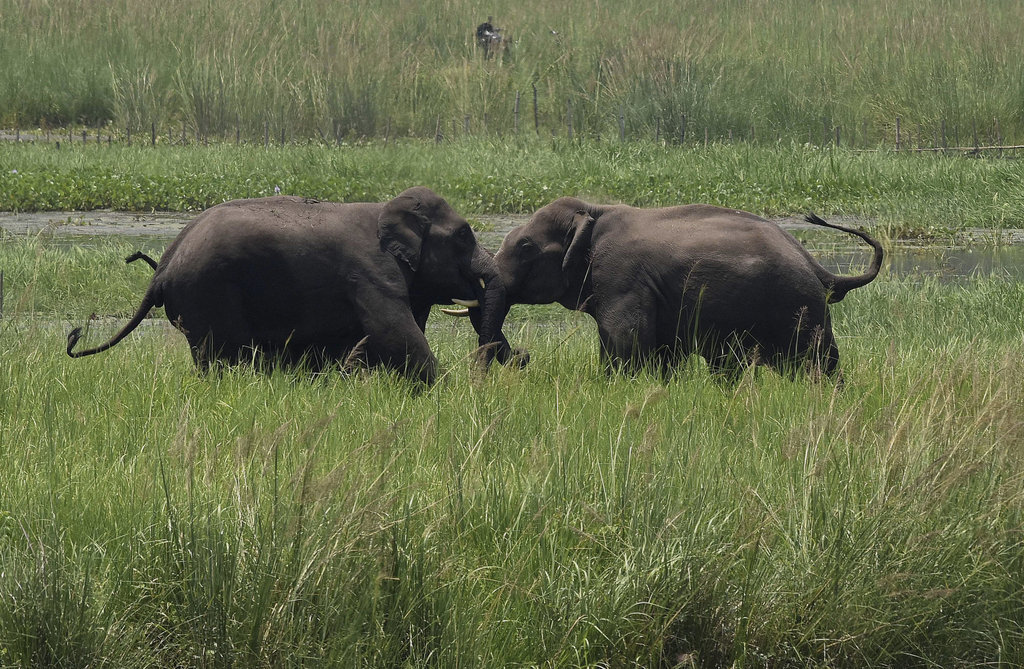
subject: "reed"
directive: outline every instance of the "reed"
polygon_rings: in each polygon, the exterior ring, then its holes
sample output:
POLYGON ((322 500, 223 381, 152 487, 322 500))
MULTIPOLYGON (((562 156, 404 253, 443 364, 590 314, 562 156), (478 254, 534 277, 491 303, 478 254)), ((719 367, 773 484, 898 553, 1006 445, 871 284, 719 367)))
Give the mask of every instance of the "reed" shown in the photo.
POLYGON ((532 132, 532 91, 536 85, 541 134, 567 133, 569 100, 576 136, 617 136, 619 110, 626 110, 627 132, 633 137, 675 136, 684 114, 692 137, 724 138, 730 135, 819 142, 841 127, 845 139, 864 146, 893 141, 897 117, 911 142, 919 127, 932 139, 945 122, 949 136, 1021 139, 1022 66, 1014 47, 1021 42, 1022 9, 1017 2, 910 2, 897 5, 877 0, 842 6, 787 0, 732 4, 703 0, 645 5, 577 0, 559 3, 497 1, 486 9, 505 30, 507 49, 488 59, 474 42, 475 26, 487 18, 477 3, 466 0, 431 0, 409 7, 366 0, 338 3, 321 0, 257 0, 246 5, 190 0, 159 8, 120 1, 26 3, 2 0, 0 35, 0 123, 25 127, 108 124, 147 130, 153 125, 189 126, 189 135, 262 137, 265 123, 299 138, 404 135, 433 138, 439 120, 446 136, 461 134, 468 115, 473 133, 511 134, 516 92, 524 96, 520 132, 532 132))
MULTIPOLYGON (((556 307, 514 308, 505 331, 534 354, 529 368, 474 375, 467 360, 475 339, 465 324, 434 316, 427 334, 448 373, 436 386, 421 392, 389 374, 317 377, 237 371, 197 378, 181 335, 156 323, 101 356, 71 362, 64 354, 64 318, 80 319, 90 304, 118 305, 123 289, 92 261, 69 253, 59 263, 76 269, 67 304, 21 298, 49 291, 42 272, 8 283, 9 307, 0 323, 0 600, 0 662, 18 666, 266 666, 311 662, 374 666, 499 665, 638 666, 978 664, 1024 662, 1021 602, 1022 439, 1021 285, 995 277, 948 285, 931 279, 879 279, 834 308, 846 379, 844 390, 764 372, 747 374, 735 386, 714 381, 700 361, 688 362, 667 384, 652 376, 607 378, 599 367, 593 323, 556 307)), ((2 265, 24 258, 58 255, 45 240, 7 240, 0 247, 2 265)), ((125 249, 114 243, 93 252, 116 260, 125 249)))

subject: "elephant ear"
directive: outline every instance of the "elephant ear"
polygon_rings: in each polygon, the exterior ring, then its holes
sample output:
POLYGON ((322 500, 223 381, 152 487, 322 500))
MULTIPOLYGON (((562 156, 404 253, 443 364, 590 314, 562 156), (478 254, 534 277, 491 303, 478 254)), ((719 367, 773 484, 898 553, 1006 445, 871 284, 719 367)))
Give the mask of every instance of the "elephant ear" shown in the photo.
POLYGON ((563 276, 570 277, 575 276, 584 271, 589 263, 593 229, 595 220, 587 211, 579 210, 574 214, 573 223, 569 231, 567 238, 568 249, 564 257, 562 265, 563 276))
POLYGON ((378 235, 382 249, 407 263, 414 272, 419 268, 421 246, 429 228, 429 220, 419 199, 409 195, 400 195, 387 203, 378 219, 378 235))

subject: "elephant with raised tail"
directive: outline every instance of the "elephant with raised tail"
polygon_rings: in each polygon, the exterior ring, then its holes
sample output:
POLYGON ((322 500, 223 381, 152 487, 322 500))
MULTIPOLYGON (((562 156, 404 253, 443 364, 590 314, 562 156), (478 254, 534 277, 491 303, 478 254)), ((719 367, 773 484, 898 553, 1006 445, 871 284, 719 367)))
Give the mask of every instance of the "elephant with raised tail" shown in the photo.
MULTIPOLYGON (((501 330, 506 312, 505 291, 492 256, 479 245, 469 224, 432 190, 416 186, 385 203, 332 203, 287 196, 231 201, 206 210, 184 228, 156 264, 154 276, 133 318, 105 344, 75 352, 82 333, 79 327, 68 334, 67 354, 75 358, 95 354, 114 346, 136 328, 153 307, 165 306, 167 318, 185 335, 198 368, 252 361, 262 365, 306 363, 317 369, 357 356, 370 365, 394 369, 429 384, 437 377, 437 362, 423 333, 432 304, 462 304, 470 310, 485 360, 525 362, 525 356, 512 352, 501 330)), ((127 260, 140 259, 153 263, 145 254, 136 254, 127 260)))
POLYGON ((850 290, 866 285, 878 275, 883 259, 882 245, 862 231, 828 223, 812 214, 807 221, 858 236, 874 249, 868 271, 856 276, 836 276, 822 267, 793 236, 774 223, 746 212, 700 204, 646 210, 623 205, 596 205, 565 196, 538 210, 527 223, 508 233, 495 257, 506 291, 507 305, 555 303, 590 314, 597 322, 601 356, 610 370, 652 365, 667 373, 683 355, 702 354, 713 372, 733 375, 748 364, 763 364, 791 373, 809 365, 827 375, 838 375, 839 355, 827 305, 841 301, 850 290))

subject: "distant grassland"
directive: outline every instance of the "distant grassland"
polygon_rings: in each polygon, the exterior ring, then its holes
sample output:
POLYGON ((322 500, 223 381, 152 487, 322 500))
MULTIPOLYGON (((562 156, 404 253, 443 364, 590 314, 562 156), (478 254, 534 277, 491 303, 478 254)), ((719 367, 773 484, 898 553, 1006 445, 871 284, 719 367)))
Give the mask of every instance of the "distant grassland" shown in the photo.
POLYGON ((278 187, 282 193, 340 201, 385 201, 413 184, 432 187, 464 215, 491 213, 529 213, 563 194, 648 207, 700 202, 743 209, 770 216, 802 214, 809 211, 870 217, 895 236, 938 236, 972 227, 1024 228, 1024 164, 1016 160, 854 152, 788 144, 771 147, 741 144, 713 144, 706 149, 657 146, 650 142, 570 142, 559 140, 470 139, 441 144, 410 139, 385 148, 380 142, 340 147, 315 144, 265 148, 258 146, 161 147, 9 145, 0 150, 0 210, 15 211, 111 209, 142 212, 154 210, 197 211, 229 199, 272 195, 278 187))
POLYGON ((616 136, 620 111, 633 137, 675 134, 684 114, 693 134, 757 136, 762 138, 817 139, 835 125, 864 145, 891 136, 898 116, 906 132, 934 137, 944 121, 950 136, 980 133, 984 142, 1001 136, 1020 141, 1023 123, 1024 67, 1018 48, 1024 41, 1024 4, 1011 0, 809 3, 804 0, 696 1, 651 3, 572 0, 568 2, 437 0, 412 3, 395 0, 255 0, 245 3, 199 0, 164 3, 0 0, 0 124, 24 127, 106 123, 145 129, 183 123, 199 134, 262 136, 265 123, 300 137, 393 135, 433 136, 439 119, 445 134, 460 132, 468 115, 473 133, 511 133, 516 92, 522 93, 520 129, 533 132, 532 91, 536 85, 541 134, 566 133, 570 105, 576 133, 616 136), (474 29, 490 15, 504 33, 508 49, 488 60, 474 43, 474 29))
MULTIPOLYGON (((65 332, 92 311, 123 314, 132 310, 151 273, 146 267, 123 265, 124 241, 68 249, 39 236, 0 243, 0 266, 8 269, 8 292, 0 344, 0 666, 200 667, 310 665, 386 667, 469 666, 1019 666, 1024 663, 1024 487, 1022 284, 984 276, 955 284, 883 276, 833 308, 847 382, 844 390, 762 371, 729 386, 711 379, 702 363, 692 360, 667 384, 649 375, 606 377, 600 369, 593 321, 557 307, 514 308, 505 331, 534 355, 525 371, 495 368, 486 378, 470 371, 473 337, 467 323, 434 316, 427 333, 447 373, 440 383, 424 392, 387 373, 308 379, 295 374, 255 375, 244 369, 196 377, 182 336, 157 319, 104 355, 72 361, 64 354, 65 332)), ((97 341, 117 325, 105 319, 92 326, 97 341)))

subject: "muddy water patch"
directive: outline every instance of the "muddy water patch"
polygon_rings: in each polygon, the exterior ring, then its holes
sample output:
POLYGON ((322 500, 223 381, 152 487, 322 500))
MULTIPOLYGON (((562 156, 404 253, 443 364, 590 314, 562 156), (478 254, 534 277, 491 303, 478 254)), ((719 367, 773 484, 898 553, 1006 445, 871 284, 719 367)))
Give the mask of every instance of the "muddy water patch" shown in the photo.
POLYGON ((12 234, 49 234, 62 237, 78 237, 101 236, 114 234, 125 236, 166 236, 172 238, 178 234, 185 224, 194 218, 195 214, 172 212, 134 213, 103 211, 83 212, 44 212, 20 213, 0 212, 0 228, 12 234))

